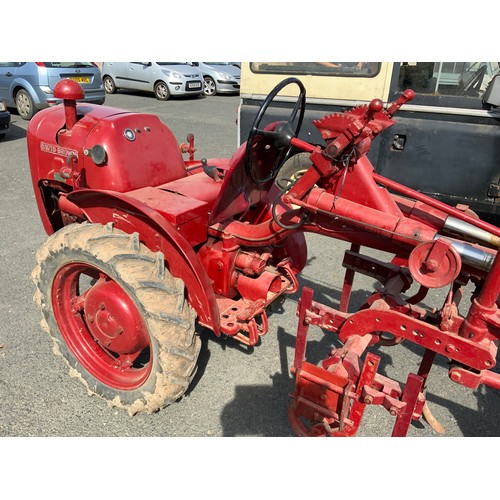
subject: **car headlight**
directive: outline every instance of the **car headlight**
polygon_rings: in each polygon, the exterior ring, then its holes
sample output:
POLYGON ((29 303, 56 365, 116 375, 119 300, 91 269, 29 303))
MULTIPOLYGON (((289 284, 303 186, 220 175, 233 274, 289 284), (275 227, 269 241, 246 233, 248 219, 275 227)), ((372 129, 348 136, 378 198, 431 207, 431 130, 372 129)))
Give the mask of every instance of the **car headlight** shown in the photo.
POLYGON ((217 72, 218 77, 222 80, 230 80, 231 78, 232 77, 228 74, 223 72, 217 72))
POLYGON ((180 79, 182 78, 181 74, 180 74, 176 72, 165 70, 162 71, 167 77, 172 78, 180 79))
POLYGON ((7 109, 7 108, 4 101, 0 101, 0 111, 6 111, 7 109))

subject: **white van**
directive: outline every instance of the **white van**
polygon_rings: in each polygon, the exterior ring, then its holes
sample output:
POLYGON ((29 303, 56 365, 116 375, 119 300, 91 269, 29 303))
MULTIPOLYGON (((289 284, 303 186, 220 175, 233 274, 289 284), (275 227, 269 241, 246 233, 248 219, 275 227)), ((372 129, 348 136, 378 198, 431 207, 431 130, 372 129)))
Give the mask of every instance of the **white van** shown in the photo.
MULTIPOLYGON (((243 62, 241 70, 241 88, 238 126, 240 143, 246 141, 261 105, 270 91, 285 78, 294 77, 300 79, 307 91, 307 107, 298 137, 311 143, 323 144, 323 140, 313 121, 327 115, 334 114, 355 106, 368 104, 373 98, 381 98, 386 107, 409 88, 415 91, 415 99, 402 106, 395 119, 396 123, 383 132, 373 144, 368 156, 378 173, 450 205, 465 205, 485 218, 490 215, 498 220, 500 216, 500 167, 498 159, 500 148, 500 96, 492 95, 498 91, 498 85, 490 85, 495 79, 500 81, 500 66, 497 62, 243 62)), ((269 122, 289 119, 293 107, 297 101, 295 85, 282 91, 266 113, 269 122)), ((276 175, 279 184, 300 175, 300 170, 291 170, 295 163, 291 162, 276 175)))

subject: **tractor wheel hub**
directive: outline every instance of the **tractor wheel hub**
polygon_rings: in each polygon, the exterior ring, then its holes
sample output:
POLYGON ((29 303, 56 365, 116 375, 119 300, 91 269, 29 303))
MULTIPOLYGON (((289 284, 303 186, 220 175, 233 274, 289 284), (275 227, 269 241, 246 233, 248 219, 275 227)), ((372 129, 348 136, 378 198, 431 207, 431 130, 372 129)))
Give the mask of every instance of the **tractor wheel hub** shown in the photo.
POLYGON ((123 289, 113 281, 101 280, 90 289, 85 299, 85 314, 87 325, 95 340, 105 348, 119 354, 130 354, 140 351, 149 344, 149 336, 141 316, 134 303, 123 289))

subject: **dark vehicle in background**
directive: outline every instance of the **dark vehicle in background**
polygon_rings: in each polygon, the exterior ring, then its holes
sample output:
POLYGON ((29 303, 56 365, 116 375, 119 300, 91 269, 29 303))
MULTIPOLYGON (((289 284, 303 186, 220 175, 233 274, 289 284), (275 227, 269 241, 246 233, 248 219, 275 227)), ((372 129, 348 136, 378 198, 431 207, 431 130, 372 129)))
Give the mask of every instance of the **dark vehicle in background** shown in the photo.
MULTIPOLYGON (((240 93, 240 142, 246 138, 260 105, 271 89, 285 77, 294 76, 300 78, 307 90, 307 107, 299 137, 310 142, 322 143, 322 139, 312 121, 326 114, 335 114, 349 107, 366 104, 379 95, 386 107, 407 89, 414 89, 415 98, 401 107, 396 124, 383 132, 368 155, 378 173, 453 206, 467 207, 483 216, 500 217, 500 165, 498 154, 500 147, 499 62, 251 62, 242 64, 242 85, 240 93)), ((270 121, 289 118, 296 97, 281 92, 279 102, 270 107, 268 114, 270 121)), ((282 184, 302 171, 308 165, 300 165, 300 158, 296 158, 280 170, 278 182, 282 184)))
POLYGON ((8 131, 10 127, 10 122, 11 116, 9 111, 8 111, 4 101, 0 99, 0 139, 3 139, 8 131))
POLYGON ((0 98, 5 100, 7 107, 16 108, 19 115, 26 120, 30 120, 37 111, 62 102, 55 98, 53 92, 54 87, 60 80, 68 78, 76 81, 82 85, 85 95, 83 101, 95 104, 103 104, 105 100, 105 94, 99 67, 93 62, 0 62, 0 98))
POLYGON ((167 100, 172 96, 198 96, 203 94, 203 77, 198 69, 185 62, 104 62, 101 71, 106 93, 112 94, 121 89, 152 92, 158 100, 167 100))

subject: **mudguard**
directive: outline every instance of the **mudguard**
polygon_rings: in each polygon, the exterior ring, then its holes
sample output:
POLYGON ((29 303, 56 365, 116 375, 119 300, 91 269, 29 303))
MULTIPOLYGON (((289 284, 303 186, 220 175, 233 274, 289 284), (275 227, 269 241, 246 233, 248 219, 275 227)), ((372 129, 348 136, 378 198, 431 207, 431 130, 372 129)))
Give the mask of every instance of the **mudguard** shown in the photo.
POLYGON ((78 206, 82 211, 84 216, 89 222, 104 224, 112 222, 116 228, 128 233, 139 232, 141 241, 152 251, 161 251, 164 255, 169 271, 174 277, 182 279, 186 288, 188 301, 198 315, 198 322, 202 325, 213 330, 216 335, 220 335, 219 313, 215 298, 209 278, 197 255, 192 248, 171 223, 167 221, 153 209, 125 194, 101 190, 82 190, 73 192, 67 196, 68 201, 78 206))

